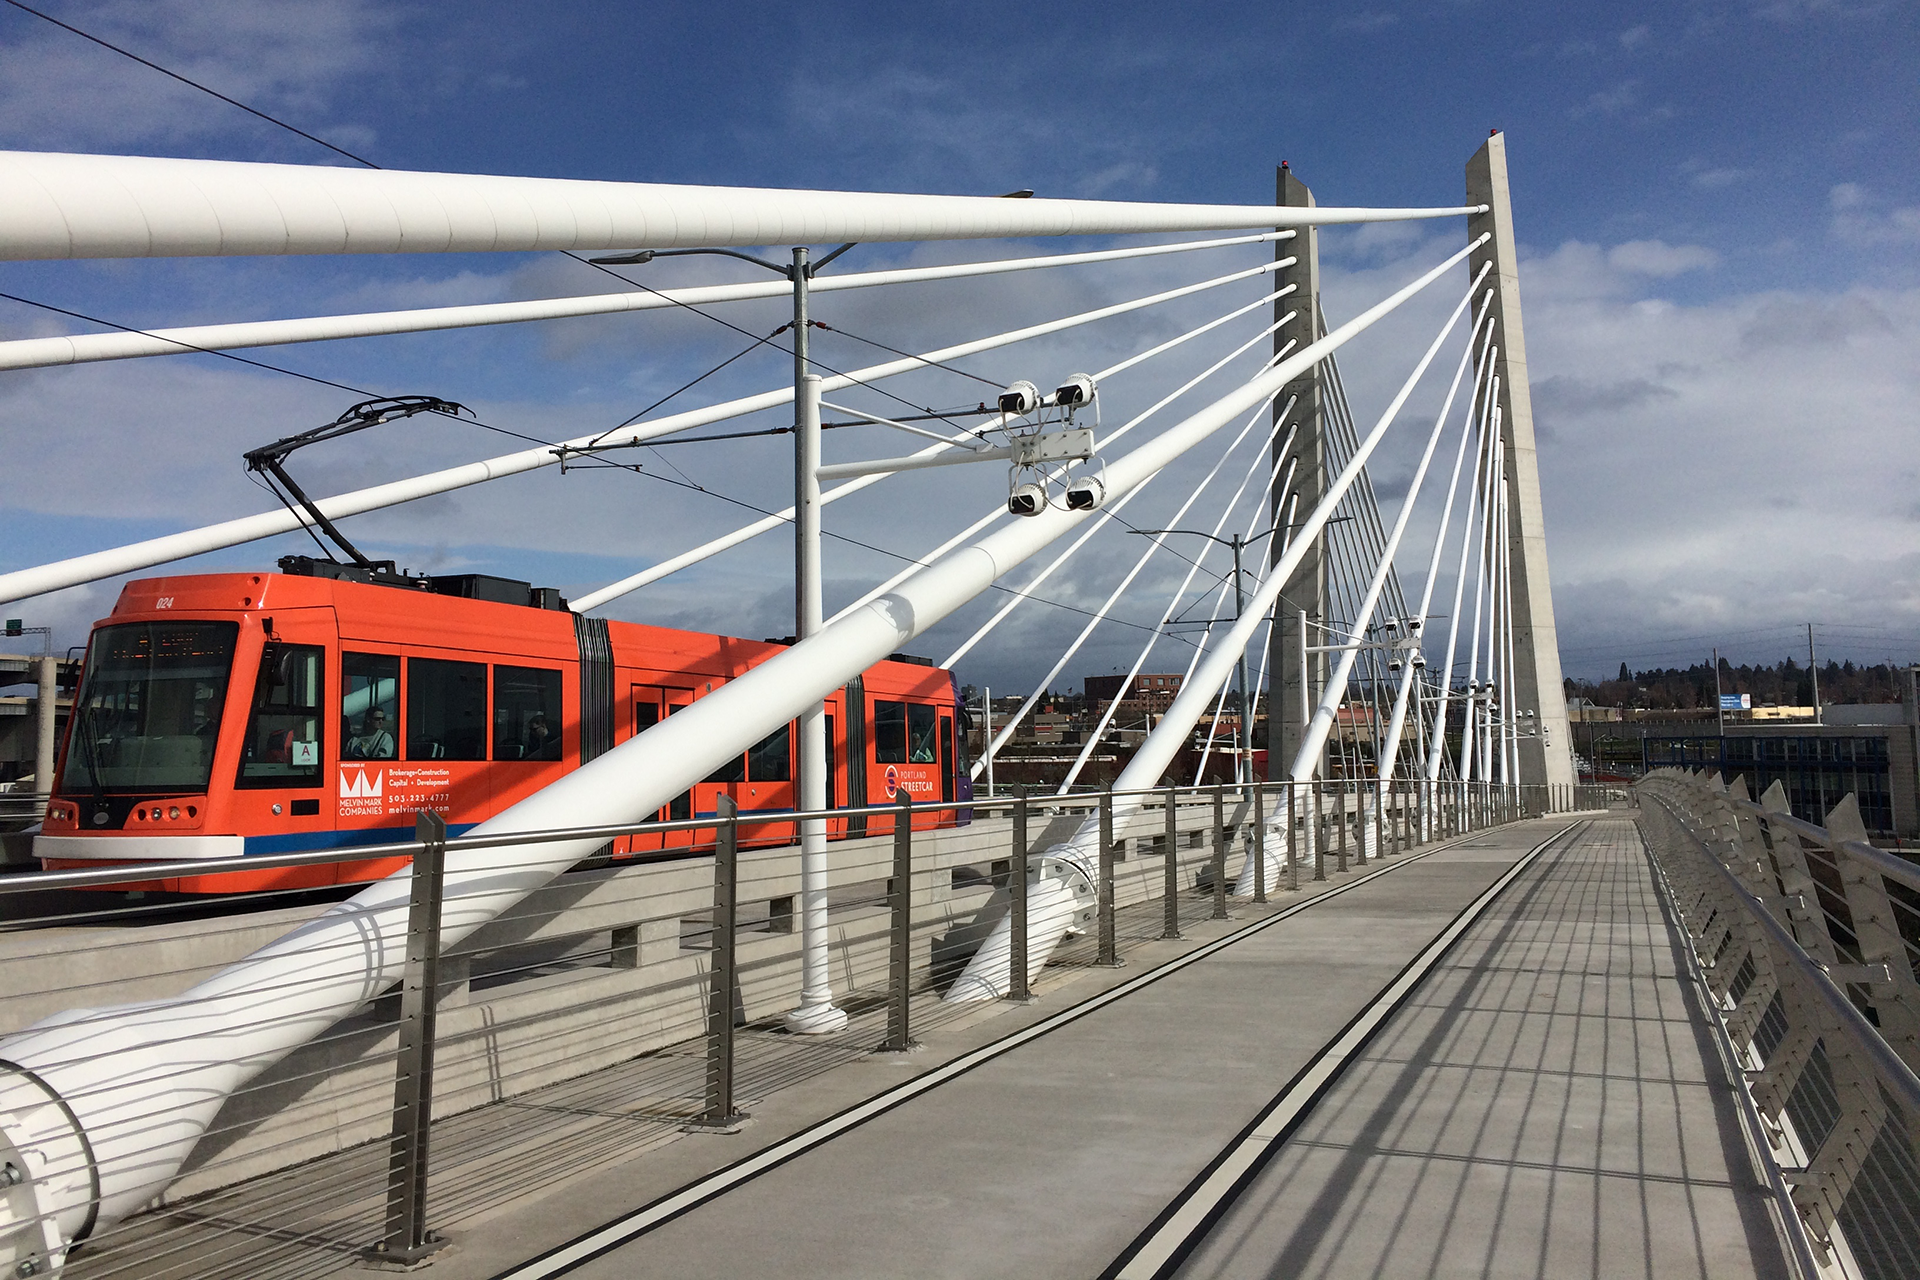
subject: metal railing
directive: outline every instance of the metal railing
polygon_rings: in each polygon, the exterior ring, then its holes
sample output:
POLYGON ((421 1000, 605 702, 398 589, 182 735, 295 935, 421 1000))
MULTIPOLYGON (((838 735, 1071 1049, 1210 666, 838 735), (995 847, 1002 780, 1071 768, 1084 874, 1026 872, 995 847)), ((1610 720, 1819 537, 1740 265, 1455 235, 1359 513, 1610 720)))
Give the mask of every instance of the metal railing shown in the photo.
MULTIPOLYGON (((1077 968, 1117 965, 1122 952, 1226 915, 1232 852, 1264 869, 1267 841, 1284 841, 1278 885, 1255 874, 1257 900, 1491 825, 1606 800, 1598 791, 1480 785, 1338 782, 1165 788, 1119 795, 1140 805, 1116 823, 1114 792, 913 804, 903 792, 895 803, 811 814, 737 812, 729 800, 710 818, 449 839, 438 816, 421 814, 413 841, 352 849, 353 860, 412 857, 404 980, 235 1093, 160 1208, 96 1232, 70 1264, 88 1276, 320 1274, 367 1254, 392 1264, 422 1261, 441 1246, 430 1229, 691 1130, 734 1131, 756 1096, 870 1051, 907 1051, 927 1028, 970 1011, 939 1000, 1005 903, 1019 924, 1027 877, 1016 872, 1097 815, 1097 928, 1066 942, 1034 973, 1016 963, 1008 996, 1023 1000, 1077 968), (873 836, 834 843, 829 881, 836 988, 853 1021, 832 1037, 785 1036, 774 1028, 799 993, 798 868, 793 846, 751 847, 809 817, 865 817, 873 836), (565 874, 493 922, 443 948, 442 923, 462 908, 444 880, 449 857, 489 853, 503 869, 529 844, 695 831, 700 847, 649 853, 565 874), (966 825, 928 826, 928 815, 963 814, 966 825)), ((0 1035, 59 1012, 176 995, 333 905, 307 890, 198 901, 147 892, 161 879, 337 863, 339 850, 0 876, 0 1035)), ((0 1265, 46 1263, 31 1223, 0 1221, 0 1265)))
POLYGON ((1869 844, 1853 796, 1841 800, 1821 827, 1790 816, 1785 789, 1777 782, 1755 803, 1741 780, 1670 769, 1652 772, 1636 786, 1642 831, 1690 943, 1724 1035, 1745 1080, 1745 1103, 1772 1157, 1790 1231, 1808 1263, 1867 1280, 1920 1276, 1920 985, 1920 865, 1869 844))

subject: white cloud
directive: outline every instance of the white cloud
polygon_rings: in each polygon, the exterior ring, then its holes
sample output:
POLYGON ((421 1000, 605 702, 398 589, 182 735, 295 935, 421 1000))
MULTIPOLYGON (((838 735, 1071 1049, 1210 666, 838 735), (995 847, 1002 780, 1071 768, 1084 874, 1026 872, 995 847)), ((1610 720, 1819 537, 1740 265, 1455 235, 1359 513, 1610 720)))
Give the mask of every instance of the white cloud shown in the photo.
POLYGON ((1607 251, 1608 264, 1617 270, 1648 277, 1665 278, 1716 266, 1720 256, 1711 249, 1695 245, 1670 245, 1658 239, 1631 241, 1618 245, 1607 251))
POLYGON ((1913 510, 1920 465, 1912 461, 1913 404, 1920 401, 1920 290, 1777 291, 1730 296, 1702 304, 1648 306, 1641 281, 1593 246, 1571 243, 1524 263, 1521 271, 1549 545, 1561 636, 1582 647, 1618 639, 1768 625, 1787 619, 1887 621, 1920 626, 1920 527, 1913 510))
POLYGON ((1886 208, 1860 183, 1840 183, 1829 191, 1829 205, 1832 212, 1830 227, 1835 238, 1857 249, 1891 245, 1920 244, 1920 206, 1886 208))
MULTIPOLYGON (((350 149, 373 145, 372 131, 334 116, 335 105, 353 99, 368 75, 385 75, 396 63, 400 9, 368 0, 105 0, 101 3, 64 6, 59 14, 73 25, 269 114, 277 115, 350 149)), ((0 48, 0 142, 46 150, 107 150, 176 147, 190 141, 247 134, 292 138, 249 114, 78 36, 17 12, 11 14, 13 38, 0 48)), ((313 160, 314 147, 294 140, 303 161, 313 160)))

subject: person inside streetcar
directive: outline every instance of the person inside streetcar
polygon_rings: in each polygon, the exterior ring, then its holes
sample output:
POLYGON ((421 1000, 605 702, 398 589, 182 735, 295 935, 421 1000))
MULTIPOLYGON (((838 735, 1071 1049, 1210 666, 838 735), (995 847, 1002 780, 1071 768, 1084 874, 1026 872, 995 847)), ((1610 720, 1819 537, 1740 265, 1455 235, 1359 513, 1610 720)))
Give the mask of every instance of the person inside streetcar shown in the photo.
POLYGON ((395 740, 387 729, 385 711, 376 707, 368 712, 362 723, 361 732, 349 739, 346 750, 350 759, 392 759, 395 755, 395 740))

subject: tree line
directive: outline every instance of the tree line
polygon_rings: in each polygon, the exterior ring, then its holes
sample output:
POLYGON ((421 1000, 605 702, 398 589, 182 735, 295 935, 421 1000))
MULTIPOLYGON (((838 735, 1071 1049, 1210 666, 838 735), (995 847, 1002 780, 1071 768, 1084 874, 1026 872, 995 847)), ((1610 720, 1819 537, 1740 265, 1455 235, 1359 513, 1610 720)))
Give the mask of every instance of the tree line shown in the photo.
MULTIPOLYGON (((1587 699, 1595 705, 1656 710, 1715 709, 1715 673, 1709 661, 1682 668, 1659 668, 1633 672, 1623 661, 1616 679, 1595 682, 1568 678, 1565 682, 1567 696, 1587 699)), ((1750 694, 1753 705, 1810 706, 1814 702, 1813 671, 1790 657, 1775 665, 1735 665, 1722 659, 1719 676, 1721 693, 1750 694)), ((1901 701, 1902 669, 1888 662, 1870 666, 1829 661, 1817 668, 1820 704, 1891 703, 1901 701)))

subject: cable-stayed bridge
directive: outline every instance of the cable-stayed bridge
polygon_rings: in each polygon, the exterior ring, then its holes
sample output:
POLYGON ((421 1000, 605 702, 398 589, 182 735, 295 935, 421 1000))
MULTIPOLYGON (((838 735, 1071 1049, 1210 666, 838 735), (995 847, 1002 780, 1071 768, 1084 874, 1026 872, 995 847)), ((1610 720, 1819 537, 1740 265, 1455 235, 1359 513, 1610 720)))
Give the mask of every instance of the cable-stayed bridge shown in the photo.
POLYGON ((1914 1157, 1916 874, 1843 811, 1814 828, 1718 779, 1665 775, 1617 796, 1575 785, 1549 583, 1503 138, 1469 160, 1461 205, 1324 208, 1285 167, 1272 206, 1197 206, 690 187, 8 152, 0 253, 7 260, 560 251, 616 274, 673 254, 748 257, 765 280, 548 299, 0 341, 0 368, 17 370, 469 327, 790 299, 790 383, 361 489, 311 495, 296 451, 460 404, 384 397, 246 455, 281 507, 0 574, 6 602, 139 572, 94 638, 33 849, 47 870, 10 878, 0 1086, 8 1190, 0 1244, 14 1273, 320 1275, 370 1264, 531 1276, 680 1264, 725 1273, 1039 1273, 1908 1274, 1920 1237, 1914 1157), (351 517, 548 468, 617 464, 631 449, 761 413, 792 439, 792 504, 575 598, 488 576, 414 577, 363 553, 351 517), (813 351, 834 294, 1197 253, 1252 264, 1088 310, 841 370, 813 351), (596 611, 758 538, 793 542, 793 636, 763 643, 610 621, 596 611), (885 391, 889 380, 1184 300, 1221 309, 1104 367, 993 386, 974 408, 935 410, 885 391), (821 558, 833 503, 921 472, 986 467, 1007 484, 984 511, 902 501, 899 518, 928 548, 829 616, 821 558), (994 787, 994 765, 1101 628, 1138 615, 1127 673, 1046 786, 994 787), (1053 584, 1092 587, 1080 628, 1006 719, 984 704, 976 760, 953 676, 1053 584), (1463 221, 1460 247, 1349 316, 1323 306, 1318 234, 1332 225, 1463 221), (1192 233, 1210 238, 871 272, 829 269, 857 243, 1192 233), (1349 400, 1339 354, 1417 300, 1437 317, 1377 413, 1349 400), (1184 670, 1105 786, 1086 777, 1141 676, 1185 640, 1184 670), (167 574, 174 561, 301 531, 318 549, 267 574, 167 574), (999 603, 944 657, 906 657, 934 627, 988 597, 999 603), (1391 438, 1417 463, 1397 503, 1383 501, 1368 468, 1391 438), (827 458, 825 433, 858 427, 880 456, 827 458), (1087 565, 1119 544, 1121 572, 1088 582, 1087 565), (1156 557, 1190 565, 1166 592, 1156 557))

